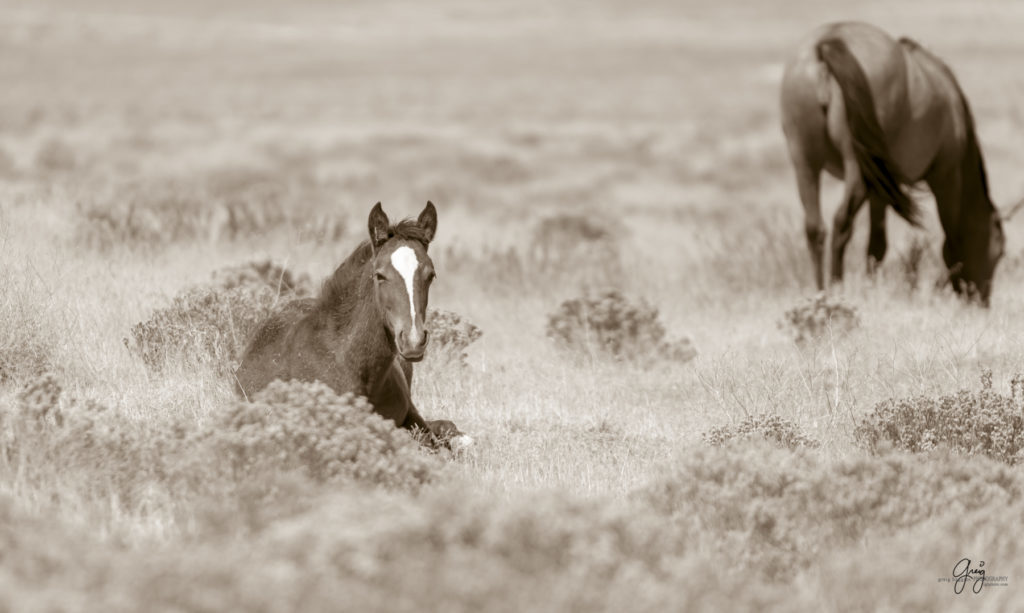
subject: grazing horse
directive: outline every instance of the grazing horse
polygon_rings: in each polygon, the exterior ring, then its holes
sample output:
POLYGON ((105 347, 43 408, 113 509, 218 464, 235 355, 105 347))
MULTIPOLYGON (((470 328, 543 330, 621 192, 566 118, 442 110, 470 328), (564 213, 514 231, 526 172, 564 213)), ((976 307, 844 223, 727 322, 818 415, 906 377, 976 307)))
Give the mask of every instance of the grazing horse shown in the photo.
POLYGON ((275 379, 324 382, 338 394, 349 392, 367 397, 377 413, 403 428, 423 430, 434 443, 463 446, 472 441, 447 420, 424 421, 411 400, 412 363, 422 359, 429 339, 424 324, 429 289, 436 273, 426 249, 435 235, 437 223, 436 208, 429 201, 416 221, 404 220, 391 226, 379 202, 371 210, 368 221, 369 239, 358 246, 324 283, 319 297, 291 301, 261 324, 250 341, 235 375, 239 394, 249 397, 275 379))
POLYGON ((844 252, 852 232, 853 219, 865 200, 870 202, 869 272, 881 262, 886 251, 885 218, 887 204, 911 224, 917 224, 918 209, 904 187, 925 180, 934 196, 945 238, 943 256, 954 290, 988 304, 995 268, 1005 249, 1001 218, 989 195, 984 162, 969 104, 953 73, 943 61, 907 37, 897 41, 875 26, 850 21, 818 27, 800 44, 785 66, 781 90, 782 123, 805 214, 805 229, 818 289, 824 289, 823 256, 826 233, 819 204, 820 175, 823 169, 844 182, 844 196, 834 216, 832 246, 832 280, 842 280, 844 252))

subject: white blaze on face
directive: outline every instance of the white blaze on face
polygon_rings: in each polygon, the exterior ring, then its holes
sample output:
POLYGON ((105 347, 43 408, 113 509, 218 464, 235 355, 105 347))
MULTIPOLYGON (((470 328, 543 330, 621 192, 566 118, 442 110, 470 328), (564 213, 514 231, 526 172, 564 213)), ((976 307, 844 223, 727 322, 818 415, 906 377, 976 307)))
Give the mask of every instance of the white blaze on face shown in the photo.
POLYGON ((418 259, 413 249, 407 246, 403 246, 398 248, 391 254, 391 264, 404 280, 409 300, 411 320, 410 340, 415 341, 419 336, 416 329, 416 312, 414 294, 414 277, 419 264, 418 259))

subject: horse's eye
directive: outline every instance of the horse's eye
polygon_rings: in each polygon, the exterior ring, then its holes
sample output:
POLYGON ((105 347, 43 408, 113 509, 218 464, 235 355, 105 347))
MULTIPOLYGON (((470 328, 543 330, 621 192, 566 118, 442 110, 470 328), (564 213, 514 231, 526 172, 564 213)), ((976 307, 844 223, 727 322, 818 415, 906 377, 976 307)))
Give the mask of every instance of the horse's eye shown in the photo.
POLYGON ((432 270, 427 276, 427 277, 426 281, 429 283, 436 279, 436 273, 432 270))
POLYGON ((386 281, 386 276, 381 272, 376 272, 374 276, 376 281, 386 281))

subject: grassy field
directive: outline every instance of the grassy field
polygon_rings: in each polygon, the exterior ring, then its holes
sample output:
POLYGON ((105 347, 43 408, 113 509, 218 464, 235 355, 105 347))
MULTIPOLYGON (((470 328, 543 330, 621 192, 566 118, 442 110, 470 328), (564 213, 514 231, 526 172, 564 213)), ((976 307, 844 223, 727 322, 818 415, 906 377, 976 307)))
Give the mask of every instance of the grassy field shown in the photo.
MULTIPOLYGON (((1008 394, 1024 341, 1023 216, 1007 224, 1007 249, 988 310, 973 308, 932 287, 941 274, 941 233, 927 196, 925 230, 913 230, 890 214, 889 256, 878 278, 865 277, 866 220, 861 218, 847 257, 848 280, 831 298, 857 312, 859 325, 798 344, 780 320, 814 293, 800 207, 778 120, 778 83, 785 54, 815 24, 859 18, 915 38, 951 63, 973 104, 996 202, 1005 206, 1023 196, 1024 9, 1016 2, 665 2, 258 2, 14 0, 0 7, 0 458, 0 610, 682 610, 1009 610, 1022 599, 1024 565, 1013 535, 1024 520, 1024 477, 1018 467, 944 451, 916 454, 861 449, 855 429, 877 404, 891 398, 932 397, 980 388, 979 376, 991 369, 995 393, 1008 394), (428 459, 422 483, 353 477, 311 478, 269 465, 245 478, 197 460, 176 428, 215 432, 235 403, 229 378, 203 360, 173 360, 156 373, 125 345, 133 326, 223 268, 269 258, 316 280, 326 276, 363 239, 370 206, 380 200, 392 218, 416 214, 429 198, 440 211, 431 307, 457 312, 484 332, 468 349, 466 366, 435 360, 417 371, 414 398, 427 419, 451 419, 478 441, 467 453, 428 459), (546 335, 548 320, 563 301, 607 288, 654 306, 669 338, 691 340, 694 359, 606 359, 557 346, 546 335), (46 371, 64 390, 52 405, 70 416, 88 404, 108 407, 101 421, 120 443, 98 451, 63 432, 19 429, 18 410, 47 405, 20 392, 46 371), (793 450, 753 441, 709 447, 703 434, 759 414, 778 415, 820 445, 793 450), (956 595, 942 579, 961 557, 988 561, 989 576, 1009 575, 1009 585, 956 595)), ((828 180, 823 203, 827 219, 839 197, 839 186, 828 180)))

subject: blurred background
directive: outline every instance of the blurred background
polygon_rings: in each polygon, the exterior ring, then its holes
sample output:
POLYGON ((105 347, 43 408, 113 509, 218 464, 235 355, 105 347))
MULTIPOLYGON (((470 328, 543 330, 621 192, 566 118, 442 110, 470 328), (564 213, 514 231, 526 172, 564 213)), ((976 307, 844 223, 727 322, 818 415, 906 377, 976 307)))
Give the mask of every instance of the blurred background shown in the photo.
MULTIPOLYGON (((0 76, 5 86, 0 108, 0 167, 7 199, 30 198, 52 206, 74 202, 74 215, 59 229, 91 245, 234 239, 257 234, 329 239, 380 199, 394 216, 412 214, 429 198, 441 206, 446 244, 523 242, 516 230, 552 213, 568 211, 609 218, 618 232, 641 225, 647 245, 667 242, 745 259, 736 246, 763 246, 766 223, 792 249, 802 248, 800 210, 777 118, 778 80, 785 55, 811 27, 837 18, 866 18, 896 35, 909 34, 952 63, 974 105, 998 203, 1017 199, 1024 191, 1018 164, 1024 130, 1018 109, 1024 90, 1016 65, 1024 9, 1015 2, 735 2, 362 2, 12 1, 0 9, 0 76), (692 245, 710 237, 727 245, 692 245)), ((793 284, 809 277, 805 254, 794 254, 793 284)), ((827 216, 838 196, 827 191, 824 201, 827 216)), ((772 256, 789 257, 777 244, 772 256)))

